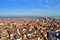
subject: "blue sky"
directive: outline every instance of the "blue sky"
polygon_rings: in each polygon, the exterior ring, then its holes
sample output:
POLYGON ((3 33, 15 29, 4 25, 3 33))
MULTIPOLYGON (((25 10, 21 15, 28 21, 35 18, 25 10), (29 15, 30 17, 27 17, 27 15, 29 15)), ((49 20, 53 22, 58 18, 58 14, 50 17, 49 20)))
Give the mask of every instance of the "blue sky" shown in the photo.
POLYGON ((60 0, 0 0, 0 16, 18 16, 22 15, 22 16, 27 15, 31 15, 34 16, 32 15, 37 16, 60 16, 60 0))

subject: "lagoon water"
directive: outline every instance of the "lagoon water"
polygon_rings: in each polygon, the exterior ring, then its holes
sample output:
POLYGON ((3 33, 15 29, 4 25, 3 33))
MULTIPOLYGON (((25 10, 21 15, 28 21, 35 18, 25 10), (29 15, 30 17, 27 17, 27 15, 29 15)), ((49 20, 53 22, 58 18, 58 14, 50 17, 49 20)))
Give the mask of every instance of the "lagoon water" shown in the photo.
MULTIPOLYGON (((0 18, 4 19, 5 18, 18 18, 16 19, 23 18, 33 19, 36 18, 42 18, 49 17, 47 16, 0 16, 0 18)), ((60 16, 49 16, 51 18, 60 19, 60 16)))

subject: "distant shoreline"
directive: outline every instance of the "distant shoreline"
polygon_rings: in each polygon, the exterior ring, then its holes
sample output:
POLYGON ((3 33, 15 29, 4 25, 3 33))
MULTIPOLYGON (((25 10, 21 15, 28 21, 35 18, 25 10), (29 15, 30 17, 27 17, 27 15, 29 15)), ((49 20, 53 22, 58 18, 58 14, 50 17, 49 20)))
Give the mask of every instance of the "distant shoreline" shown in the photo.
POLYGON ((49 17, 49 18, 60 19, 60 16, 0 16, 0 18, 24 18, 33 19, 38 18, 36 19, 42 18, 49 17))

